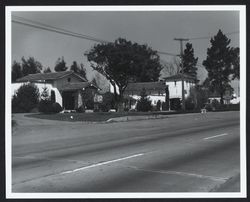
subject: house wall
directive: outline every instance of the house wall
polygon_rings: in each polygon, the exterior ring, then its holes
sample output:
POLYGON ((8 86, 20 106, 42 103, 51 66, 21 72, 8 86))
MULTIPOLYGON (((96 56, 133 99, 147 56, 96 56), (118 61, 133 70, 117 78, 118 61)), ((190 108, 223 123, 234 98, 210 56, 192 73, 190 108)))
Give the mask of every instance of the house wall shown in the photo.
MULTIPOLYGON (((169 87, 169 95, 170 99, 175 98, 180 98, 181 100, 182 96, 182 82, 180 81, 166 81, 166 85, 170 86, 169 87)), ((186 91, 185 96, 186 99, 190 94, 190 90, 192 86, 193 88, 195 85, 196 84, 186 81, 184 81, 184 90, 186 91)))
MULTIPOLYGON (((33 84, 34 84, 38 87, 40 95, 43 91, 44 87, 47 87, 48 89, 49 97, 51 94, 51 90, 54 90, 55 94, 55 101, 61 105, 62 107, 62 96, 58 89, 54 87, 53 86, 52 84, 44 83, 38 83, 34 82, 33 84)), ((28 84, 30 82, 22 82, 20 83, 12 83, 12 94, 10 95, 14 96, 19 88, 24 84, 28 84)))
POLYGON ((82 80, 74 75, 68 75, 70 76, 66 76, 60 79, 54 81, 53 84, 54 87, 59 89, 59 91, 62 87, 64 85, 68 83, 68 79, 70 78, 70 83, 73 83, 82 82, 82 80))

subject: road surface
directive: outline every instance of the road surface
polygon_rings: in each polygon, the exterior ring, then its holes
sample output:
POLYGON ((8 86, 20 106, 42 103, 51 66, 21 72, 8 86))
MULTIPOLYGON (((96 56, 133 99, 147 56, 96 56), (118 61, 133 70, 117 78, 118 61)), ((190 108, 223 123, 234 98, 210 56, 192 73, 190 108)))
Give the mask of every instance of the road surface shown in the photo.
MULTIPOLYGON (((30 118, 30 124, 18 125, 12 135, 12 192, 94 192, 208 192, 219 186, 240 173, 240 123, 239 112, 221 112, 219 113, 172 115, 164 119, 146 120, 112 123, 73 123, 63 122, 57 125, 46 121, 42 124, 34 124, 30 118)), ((232 191, 239 192, 238 186, 232 191)))

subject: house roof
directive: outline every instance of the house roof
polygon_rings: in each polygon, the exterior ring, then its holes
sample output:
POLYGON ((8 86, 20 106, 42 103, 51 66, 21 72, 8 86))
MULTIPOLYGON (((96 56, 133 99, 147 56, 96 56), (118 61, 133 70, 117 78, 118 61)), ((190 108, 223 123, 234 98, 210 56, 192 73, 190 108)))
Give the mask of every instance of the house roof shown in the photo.
POLYGON ((79 78, 83 81, 86 81, 86 79, 80 76, 72 71, 61 71, 63 72, 58 72, 44 73, 30 74, 21 78, 17 79, 17 82, 36 81, 47 80, 56 80, 73 74, 79 78))
MULTIPOLYGON (((166 81, 172 81, 181 80, 182 79, 182 75, 181 74, 177 74, 175 75, 167 77, 162 78, 166 81)), ((194 81, 197 80, 193 77, 189 75, 185 74, 183 74, 183 79, 185 80, 189 80, 194 81)))
POLYGON ((125 93, 134 92, 132 93, 141 92, 144 87, 146 91, 155 92, 165 92, 166 87, 165 83, 161 82, 142 82, 138 83, 129 83, 125 90, 125 93))
POLYGON ((68 83, 64 85, 59 89, 65 91, 76 90, 80 90, 84 89, 88 87, 93 87, 97 89, 99 88, 93 84, 89 82, 79 82, 75 83, 68 83))

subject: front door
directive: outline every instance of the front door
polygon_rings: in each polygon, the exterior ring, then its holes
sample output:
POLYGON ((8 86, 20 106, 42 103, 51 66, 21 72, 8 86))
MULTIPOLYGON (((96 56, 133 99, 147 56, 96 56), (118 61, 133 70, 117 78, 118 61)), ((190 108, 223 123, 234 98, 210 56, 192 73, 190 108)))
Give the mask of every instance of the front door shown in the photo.
POLYGON ((63 108, 67 110, 73 110, 75 105, 75 96, 73 91, 64 91, 63 94, 63 108))

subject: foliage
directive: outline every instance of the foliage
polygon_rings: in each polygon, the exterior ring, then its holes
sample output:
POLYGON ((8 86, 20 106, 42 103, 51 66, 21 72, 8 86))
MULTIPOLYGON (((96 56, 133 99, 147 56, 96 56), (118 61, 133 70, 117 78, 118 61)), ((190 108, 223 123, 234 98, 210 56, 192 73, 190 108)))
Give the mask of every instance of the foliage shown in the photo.
POLYGON ((185 106, 186 110, 194 110, 195 108, 195 104, 194 100, 190 97, 188 97, 185 101, 185 106))
POLYGON ((159 100, 157 101, 156 110, 159 111, 161 110, 161 101, 159 100))
POLYGON ((86 109, 94 109, 94 97, 95 93, 93 89, 89 88, 86 88, 82 93, 82 99, 83 105, 84 105, 86 109))
POLYGON ((52 104, 52 112, 54 113, 58 113, 62 111, 63 110, 62 106, 58 103, 57 102, 53 103, 51 100, 52 104))
POLYGON ((114 94, 110 93, 111 92, 107 92, 103 94, 103 101, 104 102, 100 103, 100 107, 101 111, 106 112, 107 112, 111 109, 114 109, 115 107, 115 101, 114 94))
POLYGON ((139 111, 146 112, 151 110, 152 108, 151 101, 148 99, 145 88, 143 88, 141 93, 141 97, 138 101, 136 107, 137 111, 139 111))
POLYGON ((170 62, 167 62, 163 60, 161 60, 162 68, 163 66, 161 73, 161 77, 172 76, 180 73, 181 65, 180 66, 180 61, 178 57, 174 57, 170 62))
POLYGON ((48 88, 47 87, 43 87, 43 90, 41 94, 41 99, 45 100, 49 100, 50 99, 49 92, 48 88))
POLYGON ((23 76, 25 76, 29 74, 31 74, 40 73, 42 69, 42 64, 38 61, 35 60, 34 57, 30 57, 26 60, 23 56, 22 59, 22 70, 23 76))
POLYGON ((177 111, 181 109, 181 102, 179 98, 173 98, 171 99, 170 100, 170 104, 171 110, 177 110, 177 111))
POLYGON ((81 62, 80 67, 75 60, 74 62, 73 60, 73 63, 70 68, 70 70, 74 71, 76 73, 82 77, 87 80, 86 77, 86 69, 85 69, 83 64, 81 62))
POLYGON ((22 71, 21 64, 15 61, 14 62, 12 66, 12 82, 15 82, 17 79, 22 77, 23 75, 22 71))
POLYGON ((61 58, 58 58, 57 62, 56 60, 56 64, 54 68, 54 69, 56 72, 65 71, 69 68, 66 66, 66 62, 64 61, 64 57, 61 58))
POLYGON ((50 73, 51 71, 50 67, 48 67, 42 72, 45 73, 50 73))
POLYGON ((51 100, 49 99, 41 99, 39 103, 38 108, 39 112, 46 113, 52 113, 53 109, 52 104, 53 104, 51 100))
POLYGON ((146 45, 140 45, 132 42, 125 39, 119 38, 113 43, 108 43, 98 44, 93 47, 89 52, 85 54, 87 58, 91 63, 91 67, 98 72, 106 77, 114 87, 115 89, 115 96, 116 100, 122 100, 124 92, 128 84, 128 82, 132 80, 137 82, 156 81, 158 80, 160 73, 162 68, 159 61, 159 57, 156 51, 154 51, 146 45), (119 98, 115 86, 118 85, 119 93, 119 98))
POLYGON ((36 85, 30 84, 24 84, 19 88, 14 96, 13 95, 12 102, 12 112, 17 113, 25 113, 30 112, 33 108, 37 107, 37 105, 39 101, 39 90, 36 85))
POLYGON ((209 91, 207 87, 200 85, 196 85, 196 86, 191 88, 190 90, 190 94, 189 98, 194 102, 195 106, 196 109, 200 109, 203 108, 204 104, 207 103, 209 96, 209 91))
POLYGON ((233 79, 240 79, 240 59, 239 52, 239 48, 232 48, 231 50, 232 66, 232 71, 233 79))
POLYGON ((184 73, 195 78, 197 81, 197 67, 196 67, 198 60, 198 56, 196 59, 194 56, 194 50, 191 43, 187 43, 186 46, 186 50, 185 48, 184 53, 182 57, 183 61, 183 73, 184 73))
POLYGON ((230 81, 229 77, 232 72, 232 53, 233 49, 229 47, 230 41, 231 40, 227 38, 227 36, 223 34, 221 30, 219 30, 216 36, 210 39, 211 47, 207 49, 207 56, 206 60, 203 61, 203 64, 208 72, 208 79, 207 81, 211 91, 213 92, 215 91, 219 92, 221 100, 220 101, 222 105, 223 103, 223 96, 230 81))

